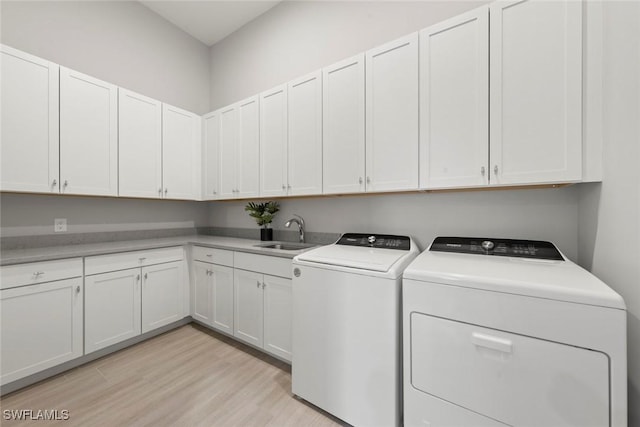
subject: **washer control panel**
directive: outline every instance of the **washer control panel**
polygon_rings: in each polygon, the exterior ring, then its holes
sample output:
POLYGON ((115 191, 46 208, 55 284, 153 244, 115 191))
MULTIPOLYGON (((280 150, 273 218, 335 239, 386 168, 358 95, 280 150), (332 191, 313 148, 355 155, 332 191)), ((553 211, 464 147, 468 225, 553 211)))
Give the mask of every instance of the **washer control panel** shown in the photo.
POLYGON ((564 261, 564 259, 559 251, 552 243, 543 241, 486 238, 437 237, 430 247, 430 251, 461 253, 471 254, 529 258, 564 261))
POLYGON ((389 249, 406 250, 410 250, 410 237, 405 236, 378 234, 348 233, 344 233, 340 238, 336 244, 341 245, 356 246, 389 249))

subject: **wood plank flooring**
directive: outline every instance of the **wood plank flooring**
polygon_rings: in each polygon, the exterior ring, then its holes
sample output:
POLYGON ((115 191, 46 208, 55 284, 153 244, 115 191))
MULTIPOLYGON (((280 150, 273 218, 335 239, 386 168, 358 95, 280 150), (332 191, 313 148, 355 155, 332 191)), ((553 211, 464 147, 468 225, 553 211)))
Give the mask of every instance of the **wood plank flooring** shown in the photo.
POLYGON ((3 426, 44 425, 79 426, 343 426, 339 420, 292 396, 290 366, 231 339, 194 324, 190 324, 5 396, 0 399, 0 422, 3 426), (8 421, 5 417, 5 410, 22 410, 57 410, 68 410, 69 420, 47 421, 38 420, 8 421))

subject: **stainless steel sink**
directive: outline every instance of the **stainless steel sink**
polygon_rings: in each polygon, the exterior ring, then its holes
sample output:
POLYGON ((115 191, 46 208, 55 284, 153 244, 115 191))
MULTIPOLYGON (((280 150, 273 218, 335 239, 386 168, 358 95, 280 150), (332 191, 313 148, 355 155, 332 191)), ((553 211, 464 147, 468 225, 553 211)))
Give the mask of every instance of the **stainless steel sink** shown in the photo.
POLYGON ((278 242, 272 242, 274 243, 270 243, 254 245, 256 247, 283 250, 292 251, 310 248, 317 245, 305 243, 278 242))

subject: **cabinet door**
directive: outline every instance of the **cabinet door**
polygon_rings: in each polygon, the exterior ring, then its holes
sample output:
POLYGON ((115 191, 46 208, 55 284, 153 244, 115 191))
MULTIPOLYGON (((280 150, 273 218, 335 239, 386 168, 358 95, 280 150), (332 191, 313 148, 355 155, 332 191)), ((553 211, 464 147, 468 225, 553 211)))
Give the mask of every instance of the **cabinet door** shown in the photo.
POLYGON ((355 193, 364 191, 365 163, 365 83, 364 53, 323 69, 323 153, 322 157, 323 167, 323 194, 355 193))
POLYGON ((117 118, 117 86, 60 66, 60 168, 61 192, 68 194, 103 195, 116 196, 118 191, 117 118))
POLYGON ((322 193, 322 75, 319 71, 288 83, 288 90, 288 191, 288 195, 309 195, 322 193))
POLYGON ((0 291, 0 315, 1 319, 0 350, 0 383, 5 384, 73 359, 83 355, 83 310, 82 279, 76 278, 4 290, 0 291))
POLYGON ((581 179, 582 167, 581 115, 582 111, 582 2, 570 1, 531 1, 500 1, 490 4, 490 109, 490 133, 491 143, 490 160, 491 174, 490 183, 494 185, 525 184, 577 181, 581 179))
POLYGON ((261 348, 263 344, 263 275, 258 273, 235 269, 234 274, 234 290, 235 296, 234 319, 234 336, 239 339, 253 345, 261 348))
POLYGON ((143 283, 142 290, 142 333, 144 333, 179 320, 183 318, 183 288, 182 261, 177 261, 142 268, 143 283))
POLYGON ((212 283, 210 279, 211 273, 211 264, 198 261, 193 261, 193 267, 194 275, 193 282, 192 305, 193 309, 192 314, 193 318, 208 325, 211 325, 212 301, 212 283))
POLYGON ((131 269, 88 276, 85 277, 85 354, 89 353, 136 336, 141 334, 141 272, 140 268, 131 269))
POLYGON ((202 172, 204 188, 204 200, 214 200, 219 198, 219 182, 220 164, 219 160, 220 140, 220 112, 216 111, 208 114, 203 117, 203 145, 204 151, 202 172))
POLYGON ((50 192, 59 192, 59 113, 58 105, 59 93, 59 69, 58 65, 0 44, 1 89, 0 106, 1 137, 0 152, 0 190, 7 191, 50 192))
POLYGON ((260 196, 282 196, 287 194, 287 89, 286 84, 260 94, 260 196))
POLYGON ((418 102, 418 34, 415 33, 366 52, 366 191, 376 191, 412 190, 418 188, 418 102))
POLYGON ((238 111, 235 105, 220 110, 220 197, 226 199, 232 198, 236 196, 236 157, 238 138, 238 111))
POLYGON ((273 276, 264 275, 264 348, 265 350, 291 362, 292 354, 292 280, 273 276))
POLYGON ((258 196, 259 192, 259 158, 260 154, 259 149, 259 99, 257 96, 244 100, 237 104, 238 114, 238 141, 236 155, 236 197, 251 197, 258 196))
POLYGON ((199 198, 200 154, 199 143, 201 134, 200 117, 192 113, 163 103, 162 129, 163 145, 163 181, 165 198, 193 200, 199 198))
POLYGON ((212 296, 212 319, 211 324, 214 328, 232 335, 234 334, 234 268, 213 264, 209 266, 210 271, 212 296))
POLYGON ((119 148, 118 157, 119 195, 133 197, 162 198, 162 106, 161 102, 124 89, 119 88, 118 110, 119 124, 118 122, 119 148))
POLYGON ((480 186, 488 184, 488 163, 489 137, 488 133, 489 109, 488 89, 489 45, 488 7, 485 6, 420 31, 420 188, 447 188, 480 186))

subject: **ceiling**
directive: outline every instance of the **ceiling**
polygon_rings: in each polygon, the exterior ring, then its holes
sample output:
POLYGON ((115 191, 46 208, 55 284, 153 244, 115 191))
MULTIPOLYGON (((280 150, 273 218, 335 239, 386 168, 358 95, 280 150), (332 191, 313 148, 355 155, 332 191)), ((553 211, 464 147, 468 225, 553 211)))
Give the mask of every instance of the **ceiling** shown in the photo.
POLYGON ((274 1, 216 0, 200 1, 186 0, 173 0, 165 1, 151 0, 141 1, 142 4, 208 46, 211 46, 278 4, 280 0, 274 1))

